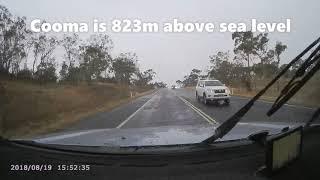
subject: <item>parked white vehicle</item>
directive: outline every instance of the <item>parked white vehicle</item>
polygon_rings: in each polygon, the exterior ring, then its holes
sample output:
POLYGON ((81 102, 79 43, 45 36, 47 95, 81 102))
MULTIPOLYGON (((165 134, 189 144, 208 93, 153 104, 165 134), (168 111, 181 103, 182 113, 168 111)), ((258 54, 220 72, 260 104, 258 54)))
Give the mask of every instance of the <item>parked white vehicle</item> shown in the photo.
POLYGON ((199 80, 196 87, 196 98, 200 103, 201 99, 204 104, 208 104, 210 102, 224 102, 225 104, 229 104, 230 102, 230 91, 228 87, 227 87, 222 83, 218 80, 199 80))

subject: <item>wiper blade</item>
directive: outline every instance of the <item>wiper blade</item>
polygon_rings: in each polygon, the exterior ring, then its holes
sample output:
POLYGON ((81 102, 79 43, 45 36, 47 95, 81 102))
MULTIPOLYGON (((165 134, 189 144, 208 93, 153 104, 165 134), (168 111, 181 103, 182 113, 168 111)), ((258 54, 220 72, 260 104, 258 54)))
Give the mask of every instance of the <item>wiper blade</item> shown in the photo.
POLYGON ((306 124, 305 127, 309 127, 313 122, 320 119, 320 106, 314 113, 311 118, 306 124))
POLYGON ((311 54, 305 61, 297 71, 293 77, 289 82, 283 89, 279 95, 269 111, 267 113, 268 116, 270 116, 276 112, 279 109, 293 96, 303 87, 305 83, 309 81, 312 76, 320 69, 320 44, 311 54), (307 68, 311 68, 307 73, 305 72, 309 69, 307 68))
MULTIPOLYGON (((229 132, 241 119, 251 108, 258 99, 277 81, 281 78, 280 77, 284 75, 290 68, 294 64, 315 46, 320 42, 320 37, 317 39, 312 43, 303 51, 288 64, 281 72, 273 79, 260 91, 251 99, 250 99, 248 103, 244 105, 244 106, 228 119, 221 124, 215 131, 213 135, 202 142, 203 143, 211 143, 215 141, 216 139, 221 138, 229 132)), ((311 78, 313 74, 312 74, 310 78, 309 79, 311 78)), ((304 85, 303 83, 302 86, 304 85)))

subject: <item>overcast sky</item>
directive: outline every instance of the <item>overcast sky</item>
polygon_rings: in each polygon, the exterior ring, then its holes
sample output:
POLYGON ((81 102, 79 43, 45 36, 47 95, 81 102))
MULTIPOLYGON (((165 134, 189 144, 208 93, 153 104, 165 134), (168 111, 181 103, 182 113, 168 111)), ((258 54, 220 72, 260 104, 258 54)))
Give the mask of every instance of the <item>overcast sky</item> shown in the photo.
MULTIPOLYGON (((307 45, 319 36, 320 22, 318 13, 320 12, 320 1, 316 0, 303 1, 301 0, 267 0, 263 1, 251 0, 236 0, 232 1, 228 0, 221 1, 205 0, 195 0, 191 1, 183 0, 178 1, 168 0, 151 1, 147 0, 124 1, 120 0, 109 1, 103 0, 0 0, 0 4, 6 6, 14 15, 25 16, 30 20, 39 18, 51 21, 82 21, 91 22, 95 19, 108 22, 115 18, 125 18, 132 19, 137 18, 143 21, 149 21, 161 23, 170 21, 174 18, 184 21, 213 22, 214 23, 247 21, 255 18, 261 21, 267 22, 271 21, 276 22, 284 21, 289 17, 291 20, 291 33, 269 33, 272 46, 277 41, 281 41, 289 46, 282 57, 283 61, 288 61, 296 55, 307 45)), ((139 57, 139 64, 142 69, 153 68, 157 73, 157 79, 170 84, 174 83, 177 79, 181 79, 194 68, 205 70, 209 65, 209 56, 219 51, 232 51, 233 45, 230 33, 194 33, 170 34, 161 32, 157 33, 114 33, 108 32, 114 42, 115 46, 113 52, 116 56, 119 52, 136 52, 139 57)))

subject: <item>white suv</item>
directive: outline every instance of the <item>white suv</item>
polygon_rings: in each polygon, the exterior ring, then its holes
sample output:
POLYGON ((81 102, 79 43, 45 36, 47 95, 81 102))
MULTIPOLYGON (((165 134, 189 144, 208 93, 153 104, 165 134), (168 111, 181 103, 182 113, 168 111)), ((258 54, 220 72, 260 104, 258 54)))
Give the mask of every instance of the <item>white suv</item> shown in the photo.
POLYGON ((199 80, 196 87, 196 98, 199 102, 202 98, 202 100, 204 104, 207 104, 211 101, 219 102, 223 101, 225 104, 229 104, 230 102, 230 91, 228 87, 227 87, 218 80, 199 80))

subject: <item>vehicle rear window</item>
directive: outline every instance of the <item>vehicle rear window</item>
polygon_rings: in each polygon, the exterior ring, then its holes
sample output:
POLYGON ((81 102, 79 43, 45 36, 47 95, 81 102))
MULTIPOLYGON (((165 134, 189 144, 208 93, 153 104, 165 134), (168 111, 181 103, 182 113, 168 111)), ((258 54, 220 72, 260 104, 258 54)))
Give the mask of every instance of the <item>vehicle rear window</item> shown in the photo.
POLYGON ((223 84, 219 81, 205 81, 205 86, 223 86, 223 84))

